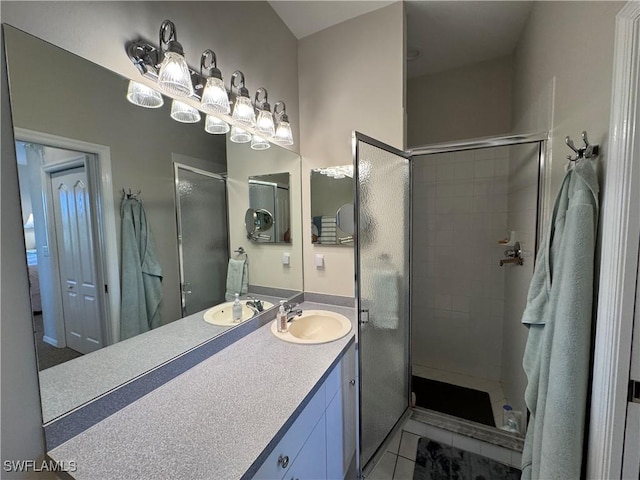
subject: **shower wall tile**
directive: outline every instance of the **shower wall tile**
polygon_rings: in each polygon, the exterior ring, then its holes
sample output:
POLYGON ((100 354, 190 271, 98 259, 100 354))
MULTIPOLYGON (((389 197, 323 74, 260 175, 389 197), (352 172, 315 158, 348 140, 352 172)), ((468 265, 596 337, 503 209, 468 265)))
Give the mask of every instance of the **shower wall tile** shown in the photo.
POLYGON ((434 368, 493 379, 498 378, 501 369, 503 309, 495 306, 504 299, 504 270, 498 267, 498 262, 503 256, 504 247, 499 246, 497 241, 507 236, 509 182, 507 176, 509 170, 508 149, 489 149, 434 155, 420 158, 413 164, 413 242, 413 340, 416 348, 412 351, 414 362, 434 368))

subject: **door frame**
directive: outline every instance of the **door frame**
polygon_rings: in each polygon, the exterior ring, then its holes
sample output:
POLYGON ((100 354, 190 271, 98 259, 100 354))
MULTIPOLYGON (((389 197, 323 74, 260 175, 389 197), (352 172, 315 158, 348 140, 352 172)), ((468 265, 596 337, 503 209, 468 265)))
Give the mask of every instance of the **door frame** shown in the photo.
POLYGON ((632 338, 640 231, 640 217, 636 208, 640 202, 640 49, 640 2, 630 1, 621 9, 616 18, 611 117, 609 131, 611 135, 602 200, 601 229, 602 233, 600 271, 595 344, 587 462, 587 477, 592 479, 620 478, 622 465, 632 338))
MULTIPOLYGON (((85 166, 90 189, 93 193, 94 206, 91 210, 95 248, 95 257, 98 284, 105 286, 98 289, 100 305, 103 316, 102 326, 104 347, 119 341, 120 298, 119 261, 116 233, 115 205, 112 182, 110 148, 105 146, 27 129, 15 127, 15 141, 19 141, 75 151, 88 155, 83 159, 46 164, 42 163, 42 182, 44 198, 44 208, 47 218, 53 218, 52 194, 49 174, 77 166, 85 166)), ((56 251, 56 256, 50 257, 53 270, 57 276, 59 272, 56 240, 54 226, 48 220, 46 233, 50 252, 56 251)), ((56 322, 59 328, 63 319, 61 290, 59 278, 54 275, 56 279, 54 287, 56 307, 56 322)))
MULTIPOLYGON (((226 176, 222 174, 212 172, 173 160, 174 170, 174 184, 175 204, 178 252, 178 265, 180 281, 181 315, 185 317, 185 311, 186 301, 184 291, 185 278, 184 273, 183 248, 182 240, 181 211, 179 190, 178 177, 178 169, 183 169, 198 174, 221 180, 225 186, 225 201, 226 219, 227 227, 229 224, 228 197, 227 180, 226 176)), ((227 233, 227 253, 230 253, 229 236, 227 233)))
MULTIPOLYGON (((362 322, 361 317, 362 311, 358 302, 359 296, 359 281, 361 277, 360 264, 360 237, 356 235, 354 246, 355 276, 355 301, 357 325, 356 334, 356 345, 358 352, 356 356, 357 387, 356 394, 357 399, 356 406, 356 472, 359 478, 366 478, 385 453, 383 446, 387 444, 410 415, 411 411, 411 350, 410 346, 411 338, 411 312, 408 292, 403 299, 408 322, 406 336, 408 371, 409 379, 407 384, 408 388, 406 394, 407 405, 405 410, 366 465, 362 465, 361 454, 362 424, 360 411, 362 386, 362 366, 360 360, 360 330, 362 322)), ((358 199, 360 195, 359 169, 358 167, 359 143, 360 141, 408 160, 410 172, 412 168, 411 156, 410 152, 401 151, 355 130, 352 134, 352 150, 354 169, 355 189, 354 200, 354 216, 355 232, 359 231, 360 205, 358 199)), ((409 269, 411 264, 411 248, 413 241, 411 220, 408 224, 409 245, 408 260, 409 269)), ((407 292, 411 291, 411 276, 410 273, 407 277, 407 292)), ((411 204, 410 202, 408 214, 409 220, 412 216, 411 204)), ((409 182, 409 197, 411 198, 412 186, 409 182)))

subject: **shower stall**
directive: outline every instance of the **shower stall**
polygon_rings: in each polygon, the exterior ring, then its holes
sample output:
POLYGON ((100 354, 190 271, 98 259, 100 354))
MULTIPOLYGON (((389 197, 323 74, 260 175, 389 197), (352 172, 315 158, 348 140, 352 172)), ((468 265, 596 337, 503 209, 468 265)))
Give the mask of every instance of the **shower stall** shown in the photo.
MULTIPOLYGON (((356 132, 354 139, 354 161, 358 180, 356 186, 356 295, 358 312, 359 378, 359 467, 365 474, 381 453, 380 445, 413 408, 438 412, 444 421, 453 417, 497 427, 503 427, 503 405, 509 404, 525 418, 524 389, 527 381, 521 366, 528 331, 520 322, 532 274, 544 207, 546 134, 504 136, 421 147, 402 152, 356 132)), ((523 432, 524 420, 518 427, 523 432)))

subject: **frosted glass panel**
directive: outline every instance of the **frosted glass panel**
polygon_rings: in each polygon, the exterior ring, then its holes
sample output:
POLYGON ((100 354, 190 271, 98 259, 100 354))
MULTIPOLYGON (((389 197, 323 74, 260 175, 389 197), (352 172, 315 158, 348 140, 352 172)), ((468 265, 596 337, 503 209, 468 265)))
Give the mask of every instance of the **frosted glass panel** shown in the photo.
POLYGON ((178 167, 177 172, 177 195, 179 203, 179 233, 181 237, 181 266, 183 283, 182 290, 183 316, 189 315, 225 301, 226 274, 229 255, 226 210, 226 185, 222 179, 178 167))
POLYGON ((358 282, 360 373, 361 466, 365 467, 385 438, 409 406, 408 340, 409 336, 409 267, 410 171, 409 160, 359 139, 357 152, 358 186, 358 282))

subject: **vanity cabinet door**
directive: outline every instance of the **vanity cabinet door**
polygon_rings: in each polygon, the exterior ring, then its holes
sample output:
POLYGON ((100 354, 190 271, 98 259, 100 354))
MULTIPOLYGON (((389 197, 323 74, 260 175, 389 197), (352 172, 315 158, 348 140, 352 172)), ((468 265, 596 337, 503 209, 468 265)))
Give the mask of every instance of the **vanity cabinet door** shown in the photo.
POLYGON ((356 412, 355 361, 355 348, 353 345, 336 368, 341 374, 341 383, 338 390, 330 400, 325 413, 326 423, 327 478, 333 480, 340 480, 344 478, 355 454, 356 442, 356 412))
POLYGON ((331 478, 327 476, 326 459, 326 433, 325 420, 324 415, 317 424, 285 476, 284 475, 283 480, 317 480, 331 478))

